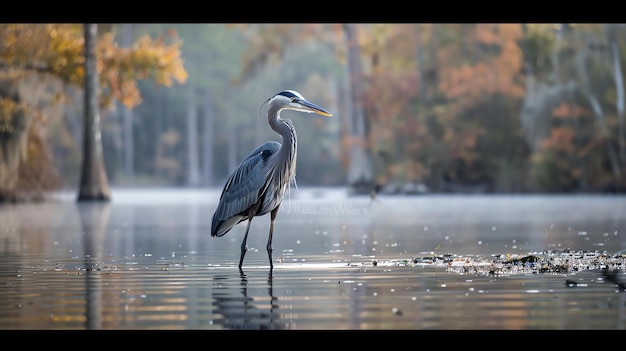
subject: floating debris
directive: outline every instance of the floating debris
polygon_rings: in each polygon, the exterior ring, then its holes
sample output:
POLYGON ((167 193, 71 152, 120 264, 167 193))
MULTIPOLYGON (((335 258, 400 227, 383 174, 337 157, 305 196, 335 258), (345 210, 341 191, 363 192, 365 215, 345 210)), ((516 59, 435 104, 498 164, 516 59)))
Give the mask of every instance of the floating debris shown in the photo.
MULTIPOLYGON (((450 273, 468 274, 493 276, 507 276, 519 274, 569 274, 589 270, 602 270, 606 280, 617 284, 622 291, 626 291, 626 283, 616 281, 618 273, 626 271, 626 256, 623 251, 612 255, 604 251, 575 251, 568 249, 562 250, 549 250, 541 252, 531 252, 526 255, 512 254, 495 254, 488 257, 477 255, 458 255, 454 254, 430 255, 414 257, 410 260, 404 259, 391 260, 387 261, 377 260, 372 263, 365 263, 374 266, 415 266, 443 268, 450 273)), ((576 286, 574 281, 571 285, 576 286)))

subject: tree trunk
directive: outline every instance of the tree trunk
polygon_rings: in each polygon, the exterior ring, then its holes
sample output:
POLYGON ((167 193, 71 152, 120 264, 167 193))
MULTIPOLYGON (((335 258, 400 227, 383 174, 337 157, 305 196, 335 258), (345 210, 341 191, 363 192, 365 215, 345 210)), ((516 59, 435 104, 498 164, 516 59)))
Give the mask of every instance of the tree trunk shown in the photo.
POLYGON ((81 179, 78 197, 78 201, 92 200, 107 201, 111 199, 110 191, 104 162, 101 135, 100 119, 98 105, 98 77, 96 69, 96 56, 95 49, 97 37, 97 24, 84 24, 85 48, 85 105, 84 116, 83 155, 81 179))
POLYGON ((191 88, 189 91, 189 97, 187 111, 187 130, 188 152, 188 166, 187 170, 188 186, 197 186, 199 182, 198 152, 197 133, 197 116, 196 93, 195 89, 191 88))
POLYGON ((372 191, 374 187, 372 171, 372 162, 368 144, 368 130, 362 101, 363 97, 363 76, 361 64, 360 51, 357 38, 357 24, 351 23, 343 24, 345 35, 347 49, 348 75, 348 88, 349 92, 351 109, 348 109, 348 113, 347 117, 351 123, 347 123, 350 143, 349 149, 348 172, 347 177, 350 191, 356 194, 368 194, 372 191))
POLYGON ((416 67, 418 75, 417 78, 418 96, 418 100, 420 104, 424 105, 427 103, 425 81, 424 77, 425 75, 424 50, 422 41, 421 24, 416 24, 417 33, 416 42, 416 62, 417 66, 416 67))
POLYGON ((605 143, 609 159, 614 177, 617 179, 621 178, 621 170, 617 156, 617 153, 611 145, 610 140, 610 133, 609 129, 602 107, 598 100, 588 87, 583 87, 583 92, 587 97, 592 108, 597 121, 600 126, 600 130, 605 137, 606 138, 605 143))
MULTIPOLYGON (((17 200, 17 186, 20 161, 26 157, 26 148, 27 130, 29 122, 29 117, 21 111, 15 114, 7 121, 0 119, 0 203, 5 202, 12 202, 17 200)), ((11 99, 16 102, 21 101, 15 84, 7 79, 0 82, 0 99, 4 98, 11 99)))
POLYGON ((552 53, 552 64, 553 68, 552 73, 552 83, 558 85, 561 83, 560 74, 560 65, 559 54, 562 48, 561 49, 562 44, 564 31, 565 27, 565 24, 560 24, 558 28, 555 29, 555 47, 552 53))
MULTIPOLYGON (((162 137, 165 129, 164 122, 167 115, 166 110, 167 106, 165 93, 163 92, 163 88, 156 87, 155 91, 155 95, 157 99, 156 106, 157 108, 154 122, 155 124, 155 134, 160 142, 153 143, 155 159, 153 162, 158 162, 156 161, 160 156, 160 149, 162 146, 162 137)), ((157 179, 164 179, 166 175, 163 168, 159 167, 156 167, 155 171, 157 179)))
POLYGON ((232 173, 236 168, 239 162, 238 155, 238 143, 239 145, 238 135, 239 135, 237 126, 234 121, 229 121, 228 131, 229 135, 227 135, 227 154, 228 174, 232 173))
POLYGON ((207 90, 207 92, 204 97, 204 118, 203 141, 203 171, 202 169, 203 183, 207 186, 212 186, 213 160, 213 142, 214 138, 213 109, 210 91, 207 90))
POLYGON ((618 157, 618 150, 615 150, 611 142, 611 131, 602 107, 598 99, 593 92, 591 86, 591 82, 587 69, 588 71, 587 61, 589 57, 588 50, 584 47, 579 50, 575 59, 575 68, 578 72, 580 81, 580 85, 578 88, 581 92, 588 100, 593 111, 601 133, 605 138, 605 143, 609 160, 614 178, 617 179, 621 179, 621 166, 618 157))
POLYGON ((616 88, 616 104, 618 120, 617 136, 618 140, 620 160, 626 164, 626 146, 624 138, 625 138, 625 97, 623 76, 618 43, 614 40, 612 40, 611 47, 613 66, 616 88))

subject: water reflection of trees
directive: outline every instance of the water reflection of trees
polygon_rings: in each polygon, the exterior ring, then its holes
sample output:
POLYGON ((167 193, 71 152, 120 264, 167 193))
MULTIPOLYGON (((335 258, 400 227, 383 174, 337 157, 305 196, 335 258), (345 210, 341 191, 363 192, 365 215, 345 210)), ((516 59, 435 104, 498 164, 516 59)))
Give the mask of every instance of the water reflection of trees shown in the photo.
POLYGON ((234 274, 231 276, 216 276, 214 279, 216 286, 213 290, 213 299, 214 313, 222 317, 213 320, 227 329, 248 330, 259 330, 288 329, 289 324, 281 320, 279 311, 278 298, 273 295, 273 279, 270 273, 265 282, 252 282, 252 286, 249 289, 248 282, 248 277, 242 274, 236 278, 234 274), (255 292, 267 289, 267 295, 255 292), (236 285, 237 279, 240 279, 240 284, 236 285))
POLYGON ((86 329, 102 329, 102 309, 103 293, 101 277, 98 266, 102 256, 105 235, 112 206, 108 203, 85 203, 79 205, 78 210, 84 237, 85 271, 86 297, 86 329))

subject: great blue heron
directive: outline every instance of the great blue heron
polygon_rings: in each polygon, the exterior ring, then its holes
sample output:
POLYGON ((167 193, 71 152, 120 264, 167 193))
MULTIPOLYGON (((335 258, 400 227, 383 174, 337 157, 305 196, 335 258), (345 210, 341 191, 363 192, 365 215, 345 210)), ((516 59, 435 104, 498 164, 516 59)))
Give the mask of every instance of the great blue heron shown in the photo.
POLYGON ((242 265, 247 249, 247 239, 253 216, 261 216, 270 213, 269 237, 266 246, 271 270, 273 269, 272 254, 272 238, 275 219, 289 183, 294 180, 295 175, 297 151, 297 140, 296 131, 291 120, 280 118, 281 110, 293 110, 316 114, 328 117, 333 116, 330 112, 308 101, 298 92, 291 90, 284 90, 264 102, 269 102, 267 115, 269 124, 274 131, 282 136, 283 144, 273 141, 269 141, 259 146, 247 156, 243 160, 228 178, 221 194, 219 202, 212 219, 211 236, 220 237, 228 233, 234 226, 243 221, 248 220, 246 231, 241 246, 241 253, 239 263, 239 269, 242 273, 242 265))

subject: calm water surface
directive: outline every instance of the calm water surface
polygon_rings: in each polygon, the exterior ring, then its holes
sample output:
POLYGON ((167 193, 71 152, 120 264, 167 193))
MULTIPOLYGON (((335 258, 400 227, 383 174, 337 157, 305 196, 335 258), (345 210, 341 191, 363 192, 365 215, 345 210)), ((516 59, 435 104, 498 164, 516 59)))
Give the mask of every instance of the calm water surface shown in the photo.
MULTIPOLYGON (((373 202, 369 197, 349 197, 340 189, 292 189, 277 218, 274 239, 274 270, 270 276, 266 245, 270 216, 253 219, 242 277, 237 268, 245 224, 241 224, 221 239, 210 237, 210 221, 220 193, 216 190, 115 190, 111 204, 75 203, 73 194, 60 194, 48 203, 0 205, 0 329, 433 329, 626 329, 626 295, 592 269, 574 274, 534 274, 503 277, 449 273, 439 267, 386 265, 381 262, 445 253, 464 255, 525 254, 535 251, 563 249, 616 252, 626 250, 626 196, 454 196, 380 197, 373 202), (579 282, 576 288, 566 286, 566 278, 579 282)), ((619 279, 626 281, 623 270, 619 279)))

